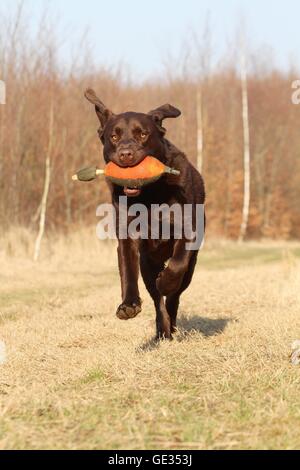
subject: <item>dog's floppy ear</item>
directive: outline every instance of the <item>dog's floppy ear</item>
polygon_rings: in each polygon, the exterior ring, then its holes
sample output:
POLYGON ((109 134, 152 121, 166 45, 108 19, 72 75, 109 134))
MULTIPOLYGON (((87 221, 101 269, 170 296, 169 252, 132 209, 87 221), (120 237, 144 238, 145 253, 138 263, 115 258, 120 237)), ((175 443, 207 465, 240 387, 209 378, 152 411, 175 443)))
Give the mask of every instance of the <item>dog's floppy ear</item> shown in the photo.
POLYGON ((180 116, 182 112, 178 109, 169 104, 166 104, 156 109, 149 112, 148 114, 155 122, 158 127, 163 134, 167 131, 162 127, 162 123, 164 119, 169 118, 176 118, 180 116))
POLYGON ((88 101, 95 105, 95 110, 101 124, 102 128, 104 128, 107 122, 113 115, 112 111, 109 110, 101 101, 97 96, 94 90, 90 88, 85 91, 84 95, 88 101))

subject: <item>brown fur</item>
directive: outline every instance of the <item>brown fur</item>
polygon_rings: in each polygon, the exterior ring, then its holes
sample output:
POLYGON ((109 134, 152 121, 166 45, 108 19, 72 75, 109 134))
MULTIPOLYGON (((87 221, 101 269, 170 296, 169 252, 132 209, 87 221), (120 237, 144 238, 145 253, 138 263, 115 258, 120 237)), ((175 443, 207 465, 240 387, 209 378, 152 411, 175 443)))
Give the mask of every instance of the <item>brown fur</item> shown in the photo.
MULTIPOLYGON (((144 159, 148 155, 154 156, 169 166, 181 171, 180 177, 165 175, 158 181, 147 187, 135 198, 128 198, 128 206, 134 203, 141 203, 150 209, 151 204, 192 204, 195 209, 196 204, 205 204, 205 192, 203 179, 184 154, 165 138, 165 129, 161 126, 165 118, 176 117, 180 116, 180 111, 170 105, 165 105, 147 114, 137 113, 124 113, 117 116, 107 109, 92 90, 88 90, 85 95, 95 106, 100 123, 99 135, 104 145, 104 158, 106 162, 113 161, 120 166, 134 166, 144 159)), ((122 302, 117 311, 117 316, 121 319, 133 318, 141 312, 141 302, 138 286, 138 279, 140 270, 147 289, 153 299, 156 311, 157 338, 171 338, 176 329, 176 321, 180 298, 181 294, 187 289, 192 279, 197 259, 198 251, 186 251, 186 239, 176 240, 171 238, 170 240, 119 240, 118 256, 122 290, 122 302)), ((119 214, 119 197, 124 195, 123 188, 110 184, 113 203, 119 214)))

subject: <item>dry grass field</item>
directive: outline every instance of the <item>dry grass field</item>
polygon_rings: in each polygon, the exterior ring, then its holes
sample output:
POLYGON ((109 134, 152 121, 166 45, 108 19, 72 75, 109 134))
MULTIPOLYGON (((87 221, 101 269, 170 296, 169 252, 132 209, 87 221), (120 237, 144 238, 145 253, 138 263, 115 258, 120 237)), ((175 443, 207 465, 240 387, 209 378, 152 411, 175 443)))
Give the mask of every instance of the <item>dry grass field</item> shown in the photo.
POLYGON ((144 449, 291 449, 300 448, 300 368, 291 365, 289 357, 292 342, 300 337, 300 245, 289 243, 251 243, 239 246, 226 242, 208 243, 201 255, 192 286, 183 297, 178 334, 173 342, 154 343, 154 308, 143 286, 144 311, 137 319, 121 323, 114 315, 120 299, 115 245, 97 241, 93 229, 65 238, 45 240, 41 261, 36 265, 30 259, 32 252, 32 236, 23 230, 11 232, 0 240, 0 339, 6 343, 8 361, 0 367, 0 449, 144 449))

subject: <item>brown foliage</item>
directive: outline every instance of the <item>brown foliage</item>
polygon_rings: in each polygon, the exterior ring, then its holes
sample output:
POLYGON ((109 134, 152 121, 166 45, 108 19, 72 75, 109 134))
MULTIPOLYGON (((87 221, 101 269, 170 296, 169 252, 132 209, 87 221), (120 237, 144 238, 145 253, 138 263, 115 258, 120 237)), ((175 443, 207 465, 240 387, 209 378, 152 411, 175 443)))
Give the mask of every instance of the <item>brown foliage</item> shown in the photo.
MULTIPOLYGON (((196 81, 195 75, 185 70, 182 76, 169 70, 164 80, 159 78, 137 85, 123 79, 126 75, 122 68, 116 71, 95 68, 81 47, 79 60, 61 67, 59 57, 59 43, 43 22, 36 38, 29 39, 21 9, 19 13, 0 27, 0 72, 7 85, 7 104, 0 107, 0 221, 3 228, 11 225, 36 226, 43 189, 45 156, 48 144, 49 106, 53 101, 54 111, 54 139, 51 158, 52 176, 48 204, 47 229, 67 230, 74 224, 96 224, 95 210, 98 203, 107 200, 108 193, 104 180, 87 185, 74 184, 70 178, 76 170, 88 164, 101 166, 102 162, 100 143, 97 134, 97 119, 83 97, 84 90, 90 86, 96 90, 105 104, 116 113, 129 110, 148 111, 168 101, 183 111, 182 118, 168 124, 168 137, 183 150, 195 165, 197 156, 196 81)), ((251 148, 251 203, 248 236, 255 237, 291 238, 300 236, 299 191, 300 171, 298 126, 300 109, 290 103, 291 82, 294 78, 274 70, 259 72, 257 66, 249 77, 249 93, 251 148)), ((203 130, 204 140, 204 164, 203 171, 207 188, 207 208, 210 233, 237 239, 241 221, 243 186, 243 141, 241 111, 241 86, 237 69, 228 64, 207 74, 202 87, 204 106, 203 130)))

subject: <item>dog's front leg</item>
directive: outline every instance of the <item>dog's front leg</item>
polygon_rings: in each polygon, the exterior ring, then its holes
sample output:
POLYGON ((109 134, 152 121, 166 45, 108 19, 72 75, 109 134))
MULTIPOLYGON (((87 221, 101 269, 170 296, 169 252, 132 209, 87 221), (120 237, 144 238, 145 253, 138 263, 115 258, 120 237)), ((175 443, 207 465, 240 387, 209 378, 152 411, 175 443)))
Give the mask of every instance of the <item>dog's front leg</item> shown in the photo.
POLYGON ((138 242, 129 238, 125 240, 119 240, 118 254, 119 268, 121 278, 122 296, 122 302, 117 311, 117 317, 122 320, 127 320, 136 317, 141 311, 141 301, 138 288, 139 265, 138 242))
POLYGON ((186 250, 186 246, 187 240, 183 239, 176 241, 174 246, 173 255, 169 261, 168 265, 160 274, 157 279, 156 285, 160 293, 164 296, 168 296, 172 294, 176 294, 182 287, 184 278, 189 268, 191 260, 195 255, 195 251, 186 250))

